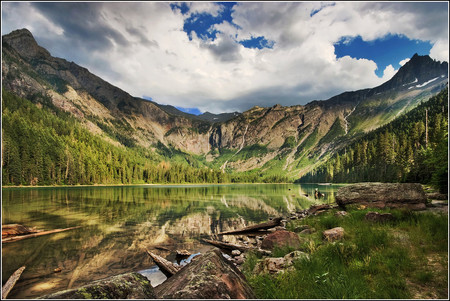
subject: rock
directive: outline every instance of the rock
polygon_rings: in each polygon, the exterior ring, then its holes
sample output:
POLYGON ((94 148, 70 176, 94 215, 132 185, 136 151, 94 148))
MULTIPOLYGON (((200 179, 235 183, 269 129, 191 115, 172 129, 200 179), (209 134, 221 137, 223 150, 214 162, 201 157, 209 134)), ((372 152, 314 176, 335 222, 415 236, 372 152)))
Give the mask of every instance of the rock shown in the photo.
POLYGON ((297 233, 301 232, 306 229, 308 229, 311 227, 308 225, 299 225, 301 226, 297 226, 293 231, 297 233))
POLYGON ((426 195, 428 199, 435 200, 448 200, 448 195, 435 192, 433 193, 427 193, 426 195))
POLYGON ((330 242, 333 241, 342 239, 344 235, 344 229, 341 227, 337 227, 323 231, 323 235, 324 239, 330 241, 330 242))
POLYGON ((315 229, 313 228, 310 228, 306 229, 300 232, 299 234, 307 234, 307 235, 311 234, 315 232, 315 229))
POLYGON ((381 213, 381 214, 377 212, 367 212, 364 219, 373 222, 384 222, 391 221, 395 219, 393 215, 390 213, 381 213))
POLYGON ((241 255, 241 251, 237 250, 233 250, 231 253, 232 256, 237 256, 241 255))
POLYGON ((383 208, 387 207, 392 208, 406 208, 412 210, 425 210, 427 198, 421 185, 416 183, 359 183, 342 187, 337 191, 335 196, 336 202, 339 206, 344 207, 349 204, 357 204, 370 207, 383 208))
POLYGON ((266 236, 262 242, 261 247, 263 249, 272 250, 276 247, 274 246, 280 247, 289 246, 295 248, 299 248, 301 244, 300 240, 297 234, 296 233, 284 230, 278 230, 266 236))
POLYGON ((197 260, 188 264, 176 274, 161 284, 155 287, 155 292, 159 299, 254 299, 255 295, 246 281, 245 276, 235 267, 233 263, 225 258, 222 254, 219 249, 215 248, 199 256, 197 260))
POLYGON ((63 270, 59 267, 54 269, 54 273, 58 273, 62 271, 63 270))
POLYGON ((285 268, 285 264, 286 262, 285 258, 266 258, 262 261, 258 263, 255 267, 253 271, 256 274, 264 273, 275 274, 279 273, 279 272, 285 268))
POLYGON ((243 256, 241 255, 234 257, 234 262, 238 265, 239 265, 243 264, 245 260, 243 256))
POLYGON ((92 283, 79 288, 62 291, 41 297, 40 299, 157 299, 154 290, 149 281, 145 276, 137 273, 128 273, 92 282, 92 283))
POLYGON ((253 272, 257 274, 263 273, 276 274, 283 272, 287 269, 292 268, 294 261, 303 258, 309 259, 309 255, 303 252, 299 251, 294 251, 282 257, 276 258, 266 258, 255 265, 253 272))
POLYGON ((348 213, 345 211, 337 211, 335 214, 336 217, 342 217, 347 216, 348 213))
POLYGON ((286 267, 293 265, 294 261, 300 259, 310 259, 309 255, 307 253, 300 251, 296 250, 284 256, 285 262, 286 267))

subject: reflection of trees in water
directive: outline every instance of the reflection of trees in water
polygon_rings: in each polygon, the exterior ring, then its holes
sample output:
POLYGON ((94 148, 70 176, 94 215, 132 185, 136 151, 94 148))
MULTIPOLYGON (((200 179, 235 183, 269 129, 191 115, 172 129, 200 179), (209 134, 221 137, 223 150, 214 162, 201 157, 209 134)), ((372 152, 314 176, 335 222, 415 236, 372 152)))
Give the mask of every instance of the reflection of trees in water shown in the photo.
MULTIPOLYGON (((289 191, 285 185, 220 185, 222 186, 188 187, 110 187, 8 190, 3 191, 3 223, 19 223, 44 229, 82 225, 82 228, 55 235, 39 237, 14 243, 3 245, 3 264, 2 275, 5 280, 19 267, 26 263, 27 267, 20 281, 9 295, 13 298, 32 298, 70 287, 76 287, 94 280, 121 273, 149 268, 154 264, 144 252, 144 248, 152 248, 158 245, 170 246, 172 250, 180 249, 197 250, 206 247, 199 242, 199 238, 220 232, 237 229, 264 221, 297 208, 307 208, 313 201, 295 192, 295 186, 289 191), (62 267, 62 273, 52 273, 56 267, 62 267)), ((239 236, 229 236, 225 239, 236 244, 239 236)), ((169 252, 165 253, 159 252, 163 257, 174 255, 169 252)))

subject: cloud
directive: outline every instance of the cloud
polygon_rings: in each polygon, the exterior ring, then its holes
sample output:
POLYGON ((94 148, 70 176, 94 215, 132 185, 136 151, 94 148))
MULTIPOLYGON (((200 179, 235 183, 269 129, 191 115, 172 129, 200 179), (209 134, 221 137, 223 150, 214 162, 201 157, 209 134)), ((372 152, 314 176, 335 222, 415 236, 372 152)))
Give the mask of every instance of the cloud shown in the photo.
POLYGON ((406 58, 404 59, 399 62, 399 65, 402 66, 407 63, 410 59, 411 58, 406 58))
POLYGON ((223 13, 223 5, 211 2, 199 2, 187 3, 189 10, 184 14, 166 2, 126 2, 30 3, 4 2, 2 6, 2 34, 6 34, 15 29, 26 27, 32 32, 39 44, 48 49, 52 55, 65 58, 87 68, 95 74, 135 96, 147 95, 158 103, 184 107, 194 107, 215 113, 247 110, 255 105, 270 106, 279 103, 283 105, 305 104, 310 101, 327 99, 342 92, 374 87, 381 84, 396 71, 391 65, 386 68, 381 79, 376 76, 377 64, 371 60, 346 57, 336 58, 333 44, 345 37, 361 36, 367 42, 390 34, 400 34, 410 38, 430 41, 433 45, 430 54, 433 58, 448 61, 448 4, 439 2, 422 3, 414 2, 336 2, 333 7, 314 2, 239 2, 232 7, 232 24, 226 20, 210 29, 219 31, 214 40, 201 38, 194 34, 191 40, 183 29, 185 20, 196 14, 207 14, 218 17, 223 13), (246 48, 238 42, 260 36, 274 43, 272 48, 255 49, 246 48))
POLYGON ((383 81, 387 81, 391 79, 395 74, 398 70, 397 70, 391 65, 387 65, 383 72, 383 76, 382 77, 383 81))

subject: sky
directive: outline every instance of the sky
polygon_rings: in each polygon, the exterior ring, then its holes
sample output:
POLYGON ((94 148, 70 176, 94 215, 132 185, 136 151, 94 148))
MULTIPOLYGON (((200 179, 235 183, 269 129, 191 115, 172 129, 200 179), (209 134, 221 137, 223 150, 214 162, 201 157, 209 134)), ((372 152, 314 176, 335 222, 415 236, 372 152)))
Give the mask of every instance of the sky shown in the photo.
POLYGON ((29 29, 39 44, 55 56, 74 62, 134 96, 152 100, 161 104, 168 104, 196 114, 208 111, 214 113, 245 111, 256 105, 266 107, 280 104, 284 106, 303 105, 314 100, 325 100, 342 92, 375 87, 390 79, 414 54, 429 55, 435 60, 448 62, 448 26, 449 19, 448 2, 226 2, 8 2, 2 1, 2 35, 21 28, 29 29))

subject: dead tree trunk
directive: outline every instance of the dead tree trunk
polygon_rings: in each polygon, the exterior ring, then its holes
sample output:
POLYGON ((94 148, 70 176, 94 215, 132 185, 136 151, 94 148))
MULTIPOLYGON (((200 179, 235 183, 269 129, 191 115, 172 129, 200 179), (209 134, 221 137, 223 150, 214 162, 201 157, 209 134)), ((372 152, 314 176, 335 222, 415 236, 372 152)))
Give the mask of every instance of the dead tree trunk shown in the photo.
POLYGON ((282 217, 278 217, 268 222, 250 226, 238 230, 234 230, 218 233, 218 235, 241 234, 251 232, 255 232, 261 230, 265 230, 276 227, 276 226, 280 226, 281 224, 282 217))
POLYGON ((26 267, 24 266, 22 266, 22 267, 15 271, 10 277, 2 288, 2 299, 6 299, 7 296, 14 286, 20 277, 22 273, 26 267))
POLYGON ((147 253, 166 276, 168 278, 177 273, 181 268, 180 266, 176 265, 169 261, 147 250, 146 251, 147 253))
POLYGON ((62 229, 58 229, 46 231, 25 235, 10 237, 2 239, 2 243, 13 242, 29 238, 45 235, 55 233, 61 232, 78 228, 82 227, 80 226, 75 226, 77 227, 73 227, 62 229))

